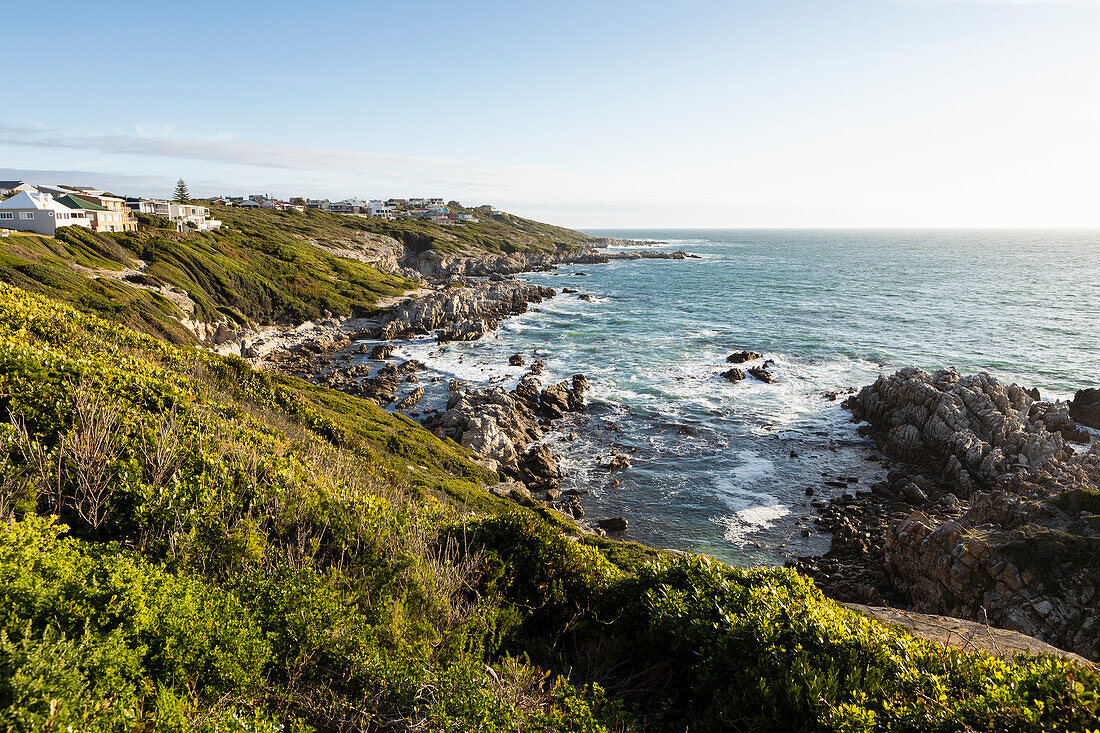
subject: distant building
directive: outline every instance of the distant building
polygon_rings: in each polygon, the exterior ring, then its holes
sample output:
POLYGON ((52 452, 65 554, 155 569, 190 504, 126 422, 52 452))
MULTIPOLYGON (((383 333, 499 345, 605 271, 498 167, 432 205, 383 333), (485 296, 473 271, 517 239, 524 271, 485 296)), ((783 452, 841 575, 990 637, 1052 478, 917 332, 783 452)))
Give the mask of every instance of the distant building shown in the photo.
POLYGON ((176 223, 178 232, 198 231, 202 232, 215 230, 221 227, 221 221, 209 217, 209 209, 203 206, 156 199, 139 199, 133 198, 126 201, 126 205, 132 212, 156 215, 170 220, 176 223))
POLYGON ((392 219, 396 218, 395 207, 381 201, 371 201, 367 203, 365 214, 366 213, 370 216, 388 219, 392 219))
POLYGON ((0 227, 16 231, 31 232, 54 237, 57 228, 65 226, 76 226, 91 227, 91 222, 85 211, 74 211, 58 201, 47 193, 21 191, 14 196, 0 202, 0 227))
POLYGON ((479 219, 471 213, 465 212, 459 212, 454 215, 455 220, 460 222, 467 223, 478 223, 479 219))
POLYGON ((102 207, 103 211, 93 211, 93 230, 99 232, 124 232, 137 231, 137 219, 135 213, 126 207, 125 199, 92 189, 81 188, 76 196, 83 201, 87 201, 102 207))
POLYGON ((33 192, 36 190, 34 186, 23 181, 0 181, 0 198, 6 197, 13 194, 21 192, 33 192))

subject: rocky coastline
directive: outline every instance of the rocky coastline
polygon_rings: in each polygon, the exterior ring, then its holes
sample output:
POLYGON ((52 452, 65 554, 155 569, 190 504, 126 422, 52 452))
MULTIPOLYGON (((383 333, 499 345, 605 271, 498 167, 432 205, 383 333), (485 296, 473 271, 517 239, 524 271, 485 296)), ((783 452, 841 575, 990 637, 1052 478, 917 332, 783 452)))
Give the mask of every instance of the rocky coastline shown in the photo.
MULTIPOLYGON (((526 504, 538 500, 592 534, 624 533, 628 520, 619 516, 586 521, 581 490, 560 491, 562 475, 557 456, 545 443, 555 424, 570 413, 584 412, 588 381, 584 374, 544 387, 538 378, 545 364, 537 359, 513 391, 497 387, 473 389, 461 382, 450 383, 451 394, 444 410, 415 411, 426 393, 418 374, 427 368, 418 361, 391 362, 393 348, 383 342, 369 350, 354 343, 363 340, 390 341, 434 333, 438 343, 476 340, 495 330, 503 320, 557 295, 554 289, 530 284, 513 277, 521 272, 550 270, 561 264, 604 264, 617 260, 695 258, 690 253, 653 250, 604 253, 586 246, 552 254, 520 253, 466 257, 441 255, 435 252, 408 254, 391 246, 389 255, 372 263, 420 280, 424 286, 409 297, 388 303, 374 316, 342 319, 329 316, 288 330, 269 329, 244 333, 223 330, 213 332, 212 347, 222 353, 238 354, 258 367, 302 377, 420 419, 423 425, 440 437, 453 439, 479 456, 482 464, 499 473, 502 482, 489 488, 494 493, 526 504)), ((647 244, 618 240, 596 240, 600 246, 647 244)), ((522 363, 522 355, 513 355, 512 364, 522 363)))
POLYGON ((832 549, 822 557, 803 557, 789 564, 812 577, 829 595, 846 602, 905 608, 917 612, 951 616, 1020 632, 1095 661, 1100 658, 1100 618, 1091 610, 1100 594, 1100 445, 1087 428, 1100 428, 1098 390, 1083 390, 1070 402, 1047 402, 1034 390, 1003 384, 985 373, 965 377, 950 369, 931 374, 918 369, 904 369, 860 390, 845 403, 881 452, 889 476, 866 492, 847 493, 828 504, 821 501, 819 525, 833 534, 832 549))

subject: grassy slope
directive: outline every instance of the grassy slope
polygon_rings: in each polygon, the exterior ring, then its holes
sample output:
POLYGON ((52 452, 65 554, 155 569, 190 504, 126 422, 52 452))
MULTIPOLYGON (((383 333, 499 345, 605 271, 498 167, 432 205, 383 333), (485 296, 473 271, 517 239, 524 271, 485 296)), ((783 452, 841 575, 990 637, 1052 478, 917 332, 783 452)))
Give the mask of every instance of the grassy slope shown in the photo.
POLYGON ((424 221, 396 220, 333 214, 321 211, 283 212, 214 206, 213 215, 229 227, 255 233, 276 229, 303 237, 332 242, 355 242, 362 234, 390 236, 416 252, 430 249, 449 254, 508 253, 522 251, 548 252, 588 243, 593 238, 580 232, 511 215, 490 216, 474 210, 452 207, 455 212, 466 211, 478 217, 479 223, 456 225, 439 225, 424 221))
POLYGON ((0 428, 6 460, 0 473, 0 509, 15 521, 0 526, 0 727, 19 730, 72 728, 91 731, 175 730, 272 730, 277 722, 299 730, 879 730, 1044 730, 1085 728, 1098 716, 1098 675, 1049 657, 1012 663, 940 648, 879 624, 826 600, 807 579, 787 570, 738 570, 696 558, 671 559, 635 545, 571 539, 534 512, 495 500, 478 485, 493 478, 461 449, 371 405, 297 380, 255 373, 243 361, 170 345, 9 286, 0 286, 0 414, 11 416, 0 428), (475 498, 482 512, 472 517, 456 496, 475 498))

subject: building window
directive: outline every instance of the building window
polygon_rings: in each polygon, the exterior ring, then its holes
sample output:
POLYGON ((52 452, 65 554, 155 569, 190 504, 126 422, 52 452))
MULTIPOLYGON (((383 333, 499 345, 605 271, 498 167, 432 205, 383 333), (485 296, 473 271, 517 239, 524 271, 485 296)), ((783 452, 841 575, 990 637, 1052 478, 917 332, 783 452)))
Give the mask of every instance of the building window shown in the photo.
POLYGON ((20 220, 34 220, 35 216, 34 212, 20 212, 20 220))
POLYGON ((14 212, 0 212, 0 220, 10 220, 14 219, 14 212))

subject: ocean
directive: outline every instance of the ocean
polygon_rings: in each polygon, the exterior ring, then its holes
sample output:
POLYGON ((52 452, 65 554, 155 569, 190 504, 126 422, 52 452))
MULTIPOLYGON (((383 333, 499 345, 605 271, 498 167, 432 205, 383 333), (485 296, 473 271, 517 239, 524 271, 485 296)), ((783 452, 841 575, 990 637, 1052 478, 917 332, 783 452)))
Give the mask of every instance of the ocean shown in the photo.
MULTIPOLYGON (((791 556, 824 553, 830 539, 815 528, 812 501, 867 488, 885 472, 838 399, 828 399, 826 393, 865 385, 906 365, 934 369, 953 366, 963 373, 985 370, 1000 379, 1039 389, 1045 398, 1069 398, 1076 389, 1100 384, 1100 231, 949 231, 607 230, 590 232, 600 236, 661 242, 654 247, 698 254, 700 259, 616 261, 606 265, 564 266, 554 272, 523 275, 529 282, 581 292, 561 295, 505 322, 497 333, 478 342, 438 345, 428 338, 396 343, 398 356, 423 360, 433 374, 479 387, 496 384, 511 388, 527 368, 507 366, 509 354, 547 361, 543 384, 584 372, 592 385, 589 412, 568 418, 550 439, 568 476, 564 487, 588 490, 582 502, 589 519, 622 516, 630 521, 626 537, 651 545, 703 553, 737 565, 780 565, 791 556), (758 351, 774 361, 775 384, 748 379, 734 385, 720 377, 727 354, 744 349, 758 351), (615 451, 629 455, 632 467, 612 474, 603 468, 615 451)), ((445 382, 431 388, 426 406, 439 406, 446 398, 445 382)))

